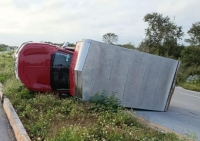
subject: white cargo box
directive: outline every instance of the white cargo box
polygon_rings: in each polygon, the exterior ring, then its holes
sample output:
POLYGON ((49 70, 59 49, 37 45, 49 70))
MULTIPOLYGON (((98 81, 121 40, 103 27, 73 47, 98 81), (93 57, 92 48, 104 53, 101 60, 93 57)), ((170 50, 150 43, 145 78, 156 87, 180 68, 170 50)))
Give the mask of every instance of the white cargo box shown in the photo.
POLYGON ((175 85, 175 81, 177 72, 179 65, 179 61, 154 55, 137 51, 99 42, 91 40, 83 40, 80 48, 76 66, 75 67, 75 81, 76 87, 75 91, 76 95, 80 97, 85 101, 89 101, 93 97, 95 93, 105 91, 109 94, 116 93, 115 95, 121 102, 122 106, 133 108, 150 110, 161 111, 167 111, 173 92, 175 85))

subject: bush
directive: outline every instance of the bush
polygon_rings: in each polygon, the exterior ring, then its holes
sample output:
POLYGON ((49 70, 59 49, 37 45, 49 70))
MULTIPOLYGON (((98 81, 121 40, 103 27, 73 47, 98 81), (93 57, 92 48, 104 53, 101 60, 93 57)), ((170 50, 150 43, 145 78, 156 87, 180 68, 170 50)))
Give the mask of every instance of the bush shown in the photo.
POLYGON ((90 101, 92 104, 93 102, 93 106, 91 108, 92 110, 99 111, 99 112, 109 110, 113 112, 116 112, 120 106, 121 102, 116 98, 115 97, 115 93, 112 93, 110 97, 108 95, 104 90, 101 94, 97 93, 94 96, 90 101))
POLYGON ((4 81, 7 80, 8 76, 7 74, 2 74, 4 73, 0 74, 0 82, 2 83, 6 82, 4 81))
POLYGON ((196 85, 188 83, 183 83, 179 85, 186 89, 200 92, 200 84, 196 85))
POLYGON ((200 47, 193 47, 189 46, 191 47, 187 47, 182 51, 181 55, 181 59, 182 63, 186 66, 184 67, 194 66, 195 66, 195 65, 199 67, 200 65, 200 54, 199 56, 200 52, 200 47))

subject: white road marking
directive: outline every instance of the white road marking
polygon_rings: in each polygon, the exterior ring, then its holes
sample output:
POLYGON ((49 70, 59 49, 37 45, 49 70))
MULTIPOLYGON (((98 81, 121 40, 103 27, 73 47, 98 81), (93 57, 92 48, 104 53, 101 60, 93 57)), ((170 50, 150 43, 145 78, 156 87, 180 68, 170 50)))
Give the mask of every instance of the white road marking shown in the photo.
POLYGON ((180 92, 180 94, 181 94, 193 97, 198 98, 200 98, 200 96, 195 96, 184 93, 180 92))

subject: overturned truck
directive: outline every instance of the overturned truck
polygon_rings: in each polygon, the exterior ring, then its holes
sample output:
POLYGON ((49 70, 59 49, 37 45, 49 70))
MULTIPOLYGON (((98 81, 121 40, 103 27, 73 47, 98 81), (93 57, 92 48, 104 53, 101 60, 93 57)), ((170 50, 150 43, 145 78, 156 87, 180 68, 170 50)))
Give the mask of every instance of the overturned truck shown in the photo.
POLYGON ((64 47, 61 48, 57 46, 49 44, 41 43, 28 42, 21 45, 16 52, 15 68, 16 77, 29 89, 34 91, 68 93, 73 96, 79 97, 84 101, 88 101, 98 92, 106 91, 109 94, 115 93, 115 97, 119 99, 124 107, 160 111, 167 111, 169 106, 170 102, 175 86, 176 77, 179 66, 179 62, 175 60, 137 51, 95 41, 87 39, 76 43, 76 48, 64 47))

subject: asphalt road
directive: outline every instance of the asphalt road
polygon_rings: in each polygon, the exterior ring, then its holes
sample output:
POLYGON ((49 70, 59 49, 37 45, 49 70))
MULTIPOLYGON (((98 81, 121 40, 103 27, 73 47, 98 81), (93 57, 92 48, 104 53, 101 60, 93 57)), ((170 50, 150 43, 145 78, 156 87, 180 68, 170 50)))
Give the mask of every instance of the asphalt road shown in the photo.
MULTIPOLYGON (((13 132, 8 120, 5 112, 4 111, 1 101, 1 98, 0 100, 0 141, 14 141, 16 140, 13 132)), ((0 84, 0 90, 1 92, 1 88, 2 86, 0 82, 0 84)))
POLYGON ((12 131, 11 127, 4 111, 1 102, 0 104, 0 141, 14 141, 16 140, 12 131))
POLYGON ((176 87, 170 104, 169 108, 167 112, 144 111, 140 110, 135 110, 136 115, 138 115, 144 117, 147 121, 152 122, 171 130, 179 134, 186 135, 186 134, 195 135, 200 141, 200 93, 192 91, 186 90, 180 87, 176 87))

